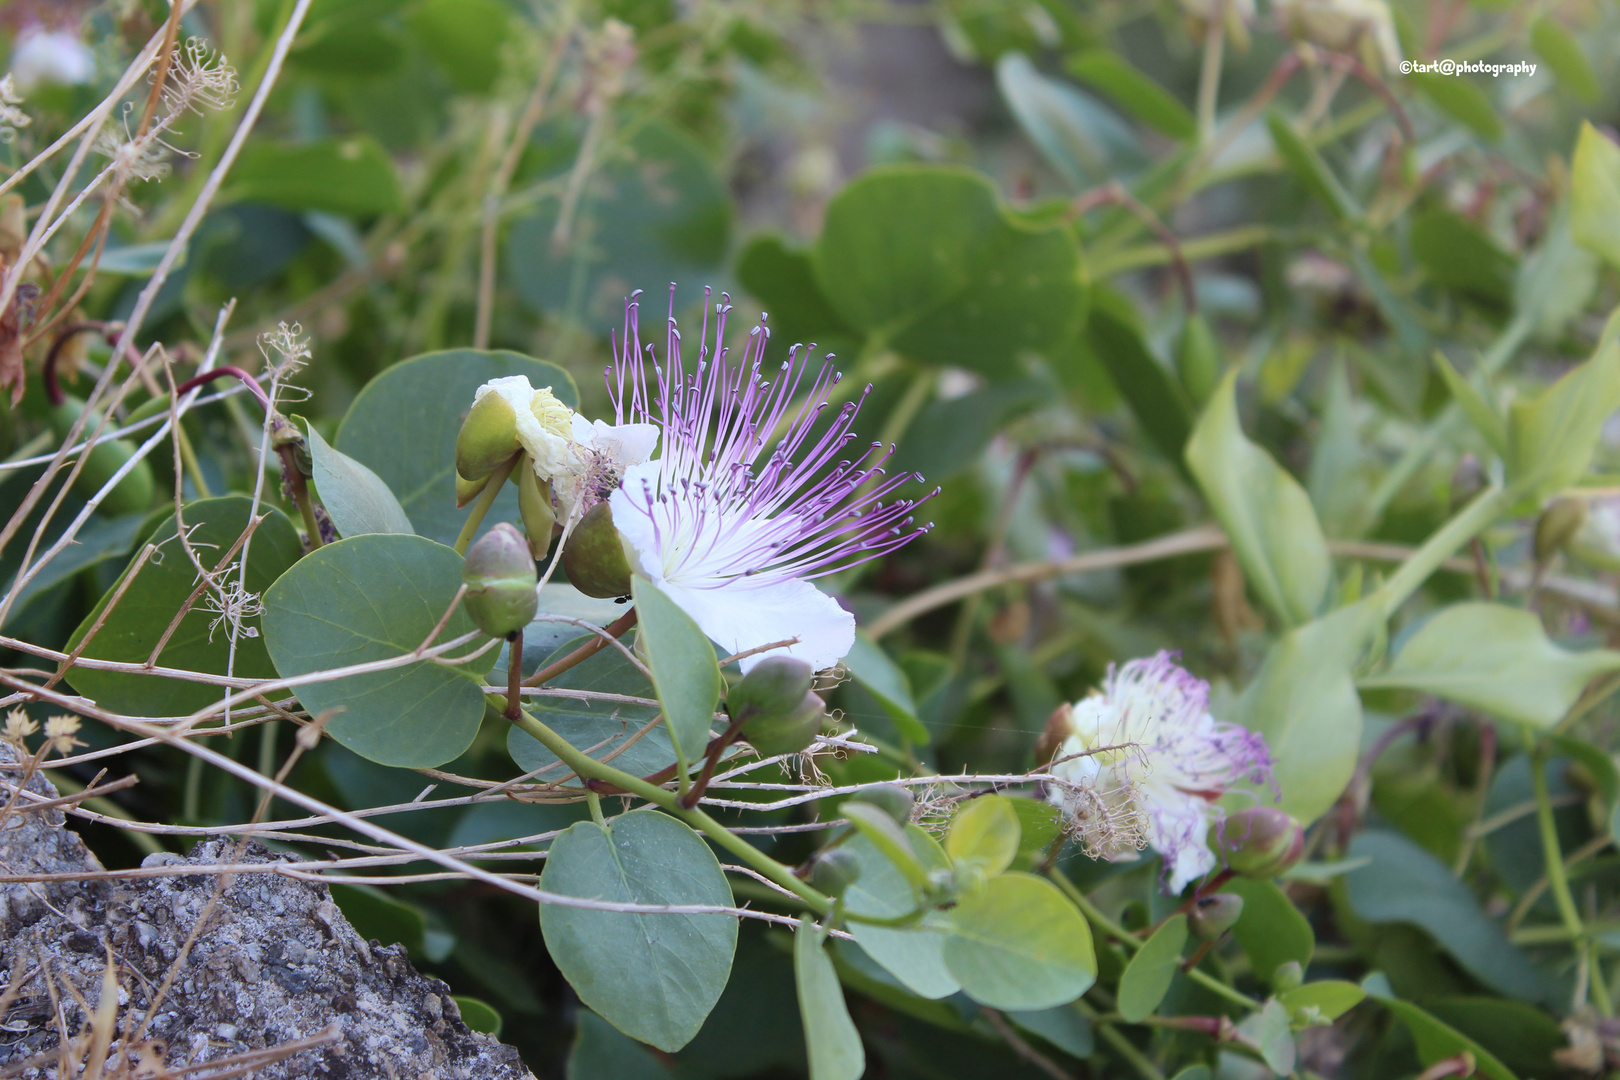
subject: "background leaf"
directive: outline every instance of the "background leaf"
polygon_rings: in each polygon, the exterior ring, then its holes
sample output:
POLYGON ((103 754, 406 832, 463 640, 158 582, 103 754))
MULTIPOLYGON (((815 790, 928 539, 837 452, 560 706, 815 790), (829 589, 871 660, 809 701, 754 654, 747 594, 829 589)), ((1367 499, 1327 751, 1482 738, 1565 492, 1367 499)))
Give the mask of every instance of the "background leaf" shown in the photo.
MULTIPOLYGON (((148 541, 158 547, 83 653, 86 658, 144 664, 197 584, 197 569, 179 543, 172 513, 159 524, 148 541)), ((220 616, 198 602, 184 617, 156 662, 162 666, 221 676, 229 669, 242 678, 271 678, 275 671, 260 631, 260 617, 244 618, 233 661, 229 629, 213 625, 220 616)), ((224 697, 220 686, 155 676, 74 667, 68 680, 78 691, 109 710, 146 717, 184 716, 224 697)), ((242 495, 190 502, 183 510, 189 542, 202 564, 211 571, 247 528, 252 514, 252 500, 242 495)), ((277 509, 263 506, 259 512, 267 516, 248 544, 246 589, 261 596, 299 558, 303 547, 290 521, 277 509)), ((116 588, 116 584, 73 633, 67 648, 77 647, 116 588)))
POLYGON ((406 202, 391 159, 376 140, 364 134, 297 144, 285 144, 255 141, 247 144, 230 173, 229 194, 240 200, 263 202, 292 209, 317 210, 360 217, 404 212, 406 202))

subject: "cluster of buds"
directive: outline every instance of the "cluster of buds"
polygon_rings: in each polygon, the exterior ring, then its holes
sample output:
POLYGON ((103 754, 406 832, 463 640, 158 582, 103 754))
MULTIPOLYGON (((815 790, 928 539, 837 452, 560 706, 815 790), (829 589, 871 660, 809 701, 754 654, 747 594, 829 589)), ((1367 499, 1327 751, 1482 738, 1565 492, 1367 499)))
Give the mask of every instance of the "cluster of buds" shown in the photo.
POLYGON ((759 753, 768 757, 803 752, 819 732, 826 711, 824 702, 812 689, 813 671, 805 661, 786 656, 768 656, 757 664, 727 694, 727 709, 734 723, 740 727, 742 734, 759 753))

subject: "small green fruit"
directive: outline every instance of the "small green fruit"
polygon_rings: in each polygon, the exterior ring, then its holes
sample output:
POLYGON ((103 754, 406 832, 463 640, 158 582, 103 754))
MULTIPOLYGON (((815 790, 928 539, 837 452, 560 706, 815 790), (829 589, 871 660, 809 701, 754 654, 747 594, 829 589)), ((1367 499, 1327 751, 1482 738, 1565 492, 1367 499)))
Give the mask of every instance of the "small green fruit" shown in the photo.
POLYGON ((456 441, 456 471, 459 476, 472 480, 484 479, 521 449, 517 434, 516 414, 512 405, 501 393, 485 393, 475 402, 463 423, 456 441))
POLYGON ((540 480, 526 460, 519 463, 516 478, 519 495, 519 510, 531 554, 536 559, 542 559, 550 549, 556 517, 552 505, 551 484, 540 480))
POLYGON ((845 847, 834 847, 820 852, 811 863, 807 880, 811 886, 826 895, 835 897, 839 896, 860 877, 860 866, 857 857, 845 847))
POLYGON ((608 503, 602 502, 588 510, 563 545, 562 564, 570 583, 586 595, 597 598, 615 598, 631 594, 630 570, 608 503))
POLYGON ((783 655, 771 655, 760 659, 740 682, 730 689, 727 696, 727 708, 732 718, 746 720, 755 715, 771 716, 797 709, 811 690, 813 671, 807 662, 783 655))
POLYGON ((1535 530, 1533 548, 1534 559, 1539 564, 1546 564, 1578 534, 1587 517, 1587 505, 1585 500, 1577 498, 1560 498, 1549 504, 1538 520, 1535 530))
POLYGON ((866 802, 876 806, 885 812, 899 824, 904 825, 909 821, 915 798, 912 792, 907 788, 897 784, 882 784, 863 790, 850 798, 866 802))
POLYGON ((1214 940, 1231 928, 1241 916, 1244 905, 1243 898, 1237 894, 1224 892, 1198 898, 1188 915, 1189 927, 1196 936, 1206 940, 1214 940))
POLYGON ((536 567, 523 535, 510 523, 503 522, 498 524, 471 546, 464 562, 463 579, 468 588, 463 603, 468 615, 479 629, 493 636, 506 637, 523 629, 536 615, 538 604, 536 567))
POLYGON ((765 714, 755 713, 743 725, 743 735, 760 754, 767 757, 801 752, 813 742, 820 729, 822 719, 825 714, 825 704, 819 696, 807 691, 796 708, 786 713, 765 714))
POLYGON ((1222 364, 1218 344, 1207 322, 1201 314, 1195 312, 1187 317, 1176 351, 1176 366, 1183 386, 1195 404, 1202 406, 1213 393, 1221 378, 1222 364))
POLYGON ((1303 969, 1299 961, 1291 960, 1277 966, 1272 976, 1271 981, 1273 992, 1280 994, 1296 988, 1303 984, 1303 969))

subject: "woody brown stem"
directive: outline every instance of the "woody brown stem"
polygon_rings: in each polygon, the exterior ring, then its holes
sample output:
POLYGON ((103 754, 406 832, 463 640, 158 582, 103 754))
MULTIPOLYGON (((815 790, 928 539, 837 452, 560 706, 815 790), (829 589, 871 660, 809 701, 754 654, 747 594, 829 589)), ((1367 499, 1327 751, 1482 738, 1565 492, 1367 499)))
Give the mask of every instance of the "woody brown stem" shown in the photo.
POLYGON ((551 679, 587 660, 608 645, 610 637, 614 639, 621 638, 637 621, 637 612, 633 608, 603 629, 606 636, 597 635, 567 655, 548 665, 522 681, 523 686, 535 687, 543 685, 551 679))
POLYGON ((521 705, 523 633, 520 628, 509 636, 508 657, 508 673, 507 708, 504 715, 510 721, 515 721, 521 716, 521 705))

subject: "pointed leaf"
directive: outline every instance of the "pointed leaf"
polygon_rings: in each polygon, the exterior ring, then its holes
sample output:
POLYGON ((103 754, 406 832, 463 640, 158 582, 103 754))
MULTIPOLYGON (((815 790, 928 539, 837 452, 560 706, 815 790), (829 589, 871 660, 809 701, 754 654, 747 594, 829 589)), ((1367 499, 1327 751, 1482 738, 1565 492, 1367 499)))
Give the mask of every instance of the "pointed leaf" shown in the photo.
POLYGON ((1518 1080, 1517 1076, 1497 1058, 1478 1044, 1414 1004, 1381 994, 1374 994, 1410 1032, 1416 1045, 1420 1062, 1427 1067, 1466 1052, 1474 1057, 1477 1074, 1490 1080, 1518 1080))
POLYGON ((1163 133, 1177 139, 1188 139, 1197 133, 1195 117, 1181 101, 1108 48, 1087 49, 1069 58, 1065 66, 1071 74, 1106 94, 1122 108, 1163 133))
POLYGON ((1612 266, 1620 268, 1620 147, 1589 123, 1583 121, 1572 161, 1570 216, 1571 231, 1577 243, 1600 256, 1612 266))
POLYGON ((1278 995, 1278 1000, 1293 1014, 1310 1022, 1321 1020, 1335 1020, 1365 999, 1367 993, 1357 984, 1339 980, 1321 980, 1295 987, 1278 995))
POLYGON ((1594 355, 1534 398, 1514 400, 1509 413, 1507 466, 1508 480, 1526 498, 1538 503, 1576 482, 1587 469, 1605 422, 1620 404, 1620 313, 1610 318, 1594 355))
POLYGON ((811 918, 801 915, 794 943, 794 964, 800 1014, 804 1029, 810 1080, 859 1080, 865 1069, 865 1054, 859 1035, 851 1019, 834 965, 824 950, 824 940, 811 918))
POLYGON ((1118 1010, 1127 1022, 1137 1023, 1153 1014, 1168 991, 1181 962, 1182 952, 1188 937, 1187 916, 1178 914, 1165 921, 1131 958, 1121 978, 1118 989, 1118 1010))
POLYGON ((1434 73, 1414 73, 1409 76, 1411 84, 1441 110, 1487 140, 1494 141, 1502 137, 1503 125, 1496 106, 1480 85, 1463 77, 1434 73))
POLYGON ((1234 369, 1211 399, 1186 446, 1186 461, 1227 535, 1251 585, 1267 605, 1288 624, 1301 624, 1312 618, 1324 598, 1331 568, 1326 542, 1306 491, 1262 449, 1247 439, 1240 426, 1235 397, 1236 373, 1234 369))
POLYGON ((394 494, 376 473, 366 466, 329 446, 314 427, 306 423, 305 427, 317 495, 341 537, 348 537, 368 533, 413 534, 415 530, 394 494))
POLYGON ((639 619, 639 647, 644 650, 675 752, 683 770, 703 756, 720 695, 722 679, 712 645, 694 620, 649 581, 637 575, 632 580, 632 593, 639 619))
POLYGON ((1547 637, 1539 616, 1529 611, 1489 602, 1466 602, 1447 607, 1430 618, 1407 642, 1384 673, 1361 680, 1361 686, 1409 689, 1438 696, 1512 720, 1544 728, 1553 725, 1571 708, 1592 678, 1620 669, 1620 652, 1602 649, 1574 653, 1553 644, 1547 637))
POLYGON ((1284 165, 1300 184, 1319 199, 1341 223, 1361 221, 1363 211, 1339 181, 1314 147, 1297 133, 1284 115, 1274 111, 1268 116, 1267 123, 1273 142, 1284 165))
POLYGON ((1578 37, 1549 15, 1542 15, 1531 27, 1530 40, 1533 47, 1546 63, 1560 83, 1578 100, 1587 105, 1596 104, 1602 88, 1578 37))
POLYGON ((1447 360, 1445 356, 1437 350, 1434 354, 1434 363, 1450 391, 1453 398, 1475 428, 1498 455, 1507 454, 1507 434, 1505 422, 1494 406, 1484 395, 1465 380, 1447 360))
MULTIPOLYGON (((697 1034, 728 981, 737 935, 737 919, 723 914, 624 913, 542 903, 540 924, 549 954, 584 1003, 625 1034, 672 1054, 697 1034)), ((691 829, 673 818, 653 810, 639 810, 614 818, 607 829, 592 822, 576 823, 553 842, 539 883, 543 891, 576 897, 644 904, 733 904, 732 892, 711 849, 691 829)))
POLYGON ((905 831, 888 813, 873 804, 851 799, 840 804, 840 811, 855 827, 907 880, 915 892, 920 894, 928 887, 928 871, 917 856, 905 831))

